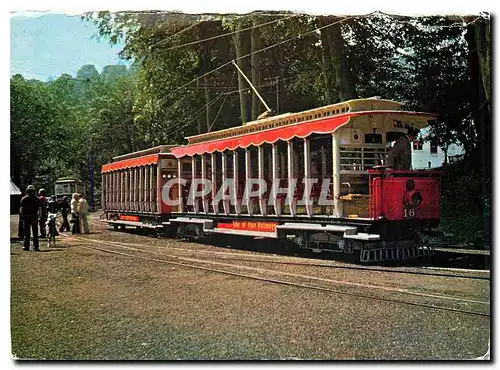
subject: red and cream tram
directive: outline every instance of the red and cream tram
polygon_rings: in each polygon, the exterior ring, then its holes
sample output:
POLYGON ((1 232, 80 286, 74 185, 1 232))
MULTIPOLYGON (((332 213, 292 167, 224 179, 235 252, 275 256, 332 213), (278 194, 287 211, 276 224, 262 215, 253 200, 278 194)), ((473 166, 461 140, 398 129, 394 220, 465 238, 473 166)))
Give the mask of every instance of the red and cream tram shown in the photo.
POLYGON ((291 241, 303 248, 349 252, 360 250, 361 261, 404 259, 429 253, 420 243, 421 232, 436 226, 439 221, 440 179, 437 171, 399 171, 376 167, 384 163, 389 143, 397 136, 413 128, 421 129, 437 116, 433 114, 399 110, 400 102, 370 98, 352 100, 302 112, 281 114, 228 129, 189 137, 187 145, 172 147, 164 146, 115 158, 113 162, 102 167, 105 218, 112 224, 161 228, 183 237, 201 237, 208 234, 227 234, 269 238, 291 241))

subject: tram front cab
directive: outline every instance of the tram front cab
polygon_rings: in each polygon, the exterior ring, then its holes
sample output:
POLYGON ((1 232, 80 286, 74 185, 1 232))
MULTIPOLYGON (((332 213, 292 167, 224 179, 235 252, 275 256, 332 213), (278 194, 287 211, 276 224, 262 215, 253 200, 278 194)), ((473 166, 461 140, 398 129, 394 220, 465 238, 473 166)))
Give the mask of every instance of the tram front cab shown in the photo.
POLYGON ((421 223, 431 227, 437 226, 439 218, 440 182, 440 172, 425 170, 395 170, 388 168, 383 165, 390 149, 389 143, 401 132, 390 132, 369 133, 360 128, 343 130, 340 151, 340 176, 341 186, 340 198, 343 204, 343 212, 345 217, 360 217, 378 220, 382 219, 394 221, 411 221, 421 223))
POLYGON ((377 169, 369 170, 370 196, 369 210, 370 218, 377 219, 384 219, 396 221, 408 220, 425 220, 429 221, 429 226, 437 226, 440 215, 440 172, 424 170, 408 171, 377 169))

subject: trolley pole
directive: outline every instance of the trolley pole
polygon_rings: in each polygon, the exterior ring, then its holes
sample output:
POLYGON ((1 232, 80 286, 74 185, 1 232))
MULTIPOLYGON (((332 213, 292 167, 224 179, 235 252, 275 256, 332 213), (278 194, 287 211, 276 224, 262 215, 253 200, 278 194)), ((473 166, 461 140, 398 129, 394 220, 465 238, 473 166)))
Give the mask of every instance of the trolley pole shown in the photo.
POLYGON ((258 98, 259 98, 265 107, 267 112, 272 112, 271 108, 270 108, 262 97, 252 83, 248 78, 238 66, 233 59, 232 63, 244 78, 250 86, 255 93, 258 98))

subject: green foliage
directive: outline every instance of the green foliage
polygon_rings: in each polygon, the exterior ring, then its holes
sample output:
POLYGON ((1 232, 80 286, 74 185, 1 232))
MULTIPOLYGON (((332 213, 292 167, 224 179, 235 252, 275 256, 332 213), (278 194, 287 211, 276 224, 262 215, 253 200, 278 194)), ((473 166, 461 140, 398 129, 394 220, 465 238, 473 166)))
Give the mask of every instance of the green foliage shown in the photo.
POLYGON ((476 171, 469 172, 465 167, 464 161, 443 167, 443 173, 441 185, 441 215, 442 217, 441 226, 443 230, 454 235, 456 242, 465 243, 472 243, 478 246, 482 246, 483 242, 485 220, 482 210, 483 206, 482 181, 480 174, 476 171))
POLYGON ((63 176, 74 176, 88 180, 89 163, 91 154, 96 168, 95 179, 100 183, 99 169, 102 164, 110 161, 113 156, 136 150, 139 145, 142 149, 150 144, 137 137, 132 111, 135 98, 135 74, 123 66, 106 66, 100 75, 93 65, 86 65, 79 69, 76 79, 65 73, 55 80, 45 83, 34 80, 27 81, 20 75, 13 76, 11 80, 11 168, 13 180, 23 188, 30 183, 49 189, 53 189, 53 184, 56 179, 63 176))

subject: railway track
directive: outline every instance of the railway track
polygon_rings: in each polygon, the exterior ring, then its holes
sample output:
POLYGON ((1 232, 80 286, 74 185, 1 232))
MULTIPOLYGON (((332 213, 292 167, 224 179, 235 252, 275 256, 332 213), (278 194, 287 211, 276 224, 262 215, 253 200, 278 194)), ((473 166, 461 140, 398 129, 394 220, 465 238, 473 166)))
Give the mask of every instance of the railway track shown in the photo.
MULTIPOLYGON (((328 259, 319 263, 310 261, 318 260, 315 258, 299 257, 282 254, 275 256, 263 255, 270 252, 262 251, 262 257, 267 258, 258 262, 263 263, 278 263, 267 259, 274 258, 292 259, 295 261, 282 261, 281 264, 296 265, 336 268, 358 270, 367 270, 383 272, 388 271, 395 273, 406 274, 442 276, 457 277, 461 277, 473 279, 489 280, 489 269, 473 269, 465 267, 455 268, 448 267, 430 266, 429 265, 397 267, 393 266, 389 267, 379 266, 364 266, 350 265, 350 266, 327 263, 328 259), (469 275, 454 275, 450 274, 451 271, 466 273, 469 275), (302 262, 298 262, 297 259, 301 259, 302 262), (434 272, 441 271, 441 273, 434 272)), ((97 220, 93 219, 89 222, 98 229, 103 230, 107 230, 107 228, 103 228, 103 223, 97 220)), ((205 253, 203 248, 204 243, 198 243, 199 247, 195 253, 205 253)), ((231 252, 209 251, 207 249, 206 254, 217 253, 231 255, 231 252)), ((257 256, 235 252, 232 253, 239 256, 244 255, 246 257, 253 258, 257 256)), ((193 249, 177 248, 174 250, 179 251, 183 250, 187 253, 193 252, 193 249)), ((440 254, 446 254, 448 249, 438 248, 440 254)), ((451 255, 454 255, 458 252, 453 249, 451 255)), ((444 244, 434 244, 443 248, 444 244)), ((139 244, 127 243, 131 246, 139 244)), ((233 260, 239 260, 235 257, 232 257, 233 260)), ((475 252, 472 257, 477 257, 476 254, 475 252)), ((213 246, 209 241, 208 245, 213 246)), ((442 255, 439 260, 443 260, 442 255)), ((239 261, 245 261, 243 258, 239 261)), ((457 258, 459 260, 464 258, 457 258)), ((446 244, 450 247, 453 246, 446 244)))
MULTIPOLYGON (((336 263, 324 262, 318 263, 306 258, 278 255, 258 255, 241 252, 213 251, 199 248, 195 250, 187 248, 177 247, 168 249, 168 253, 182 254, 193 256, 208 256, 202 258, 214 258, 216 256, 227 261, 248 262, 253 263, 274 264, 295 266, 314 267, 328 269, 379 272, 395 274, 420 275, 437 276, 453 278, 458 278, 482 280, 490 280, 489 271, 483 270, 449 269, 438 269, 442 272, 435 272, 436 268, 422 267, 378 267, 349 265, 336 263), (465 274, 456 274, 460 271, 465 274)), ((149 248, 152 246, 146 244, 109 241, 104 241, 112 245, 120 245, 138 248, 143 247, 149 248)), ((84 239, 98 242, 102 242, 100 239, 86 238, 84 239)))
MULTIPOLYGON (((151 247, 139 244, 126 245, 122 243, 77 237, 72 238, 79 242, 75 246, 82 248, 116 255, 168 264, 255 280, 307 289, 315 290, 367 299, 454 312, 485 317, 489 317, 489 302, 469 297, 461 297, 439 294, 427 293, 403 288, 391 287, 318 277, 314 276, 229 263, 204 259, 187 257, 173 253, 160 253, 140 247, 151 247), (462 308, 465 306, 473 306, 474 310, 462 308), (402 299, 397 296, 403 296, 410 299, 402 299), (154 255, 154 257, 144 255, 154 255)), ((251 262, 261 263, 261 261, 252 259, 251 262)))

